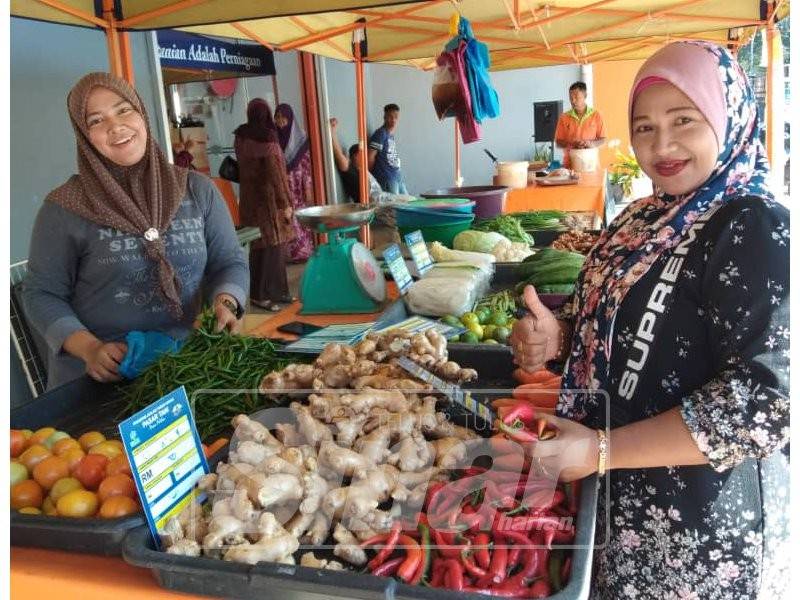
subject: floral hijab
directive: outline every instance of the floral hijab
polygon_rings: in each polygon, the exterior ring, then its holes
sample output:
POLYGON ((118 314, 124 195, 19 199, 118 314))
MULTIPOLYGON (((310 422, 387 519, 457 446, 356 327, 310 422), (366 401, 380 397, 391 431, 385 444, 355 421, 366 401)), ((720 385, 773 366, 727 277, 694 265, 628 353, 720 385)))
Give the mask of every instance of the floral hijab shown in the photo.
POLYGON ((660 191, 653 196, 637 201, 605 230, 587 258, 576 288, 576 320, 570 356, 565 369, 563 389, 602 389, 608 379, 615 317, 627 293, 636 282, 645 275, 660 256, 678 245, 689 228, 707 210, 741 196, 755 196, 770 200, 774 199, 767 183, 769 168, 759 135, 761 130, 754 94, 741 67, 727 49, 704 42, 678 42, 663 48, 643 65, 632 88, 634 92, 641 81, 654 76, 672 83, 692 99, 713 126, 714 116, 708 102, 707 89, 718 81, 721 86, 725 117, 724 134, 717 136, 721 150, 712 173, 701 187, 685 195, 672 196, 660 191), (694 68, 685 70, 682 63, 687 53, 692 55, 694 68))

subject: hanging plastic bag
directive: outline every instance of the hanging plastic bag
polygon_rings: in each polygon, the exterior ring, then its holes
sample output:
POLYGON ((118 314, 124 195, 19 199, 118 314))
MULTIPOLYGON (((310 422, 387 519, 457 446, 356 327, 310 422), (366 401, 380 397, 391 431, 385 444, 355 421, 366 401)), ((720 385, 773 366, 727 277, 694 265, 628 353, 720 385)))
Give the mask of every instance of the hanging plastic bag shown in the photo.
POLYGON ((440 64, 437 60, 437 65, 434 71, 434 76, 432 88, 432 99, 438 120, 441 120, 446 117, 455 115, 457 106, 461 98, 461 91, 457 75, 448 63, 440 64))
POLYGON ((119 374, 128 379, 133 379, 140 375, 144 370, 158 359, 163 353, 177 353, 183 345, 184 340, 177 340, 161 332, 151 331, 146 332, 138 331, 131 331, 126 336, 127 352, 119 368, 119 374))

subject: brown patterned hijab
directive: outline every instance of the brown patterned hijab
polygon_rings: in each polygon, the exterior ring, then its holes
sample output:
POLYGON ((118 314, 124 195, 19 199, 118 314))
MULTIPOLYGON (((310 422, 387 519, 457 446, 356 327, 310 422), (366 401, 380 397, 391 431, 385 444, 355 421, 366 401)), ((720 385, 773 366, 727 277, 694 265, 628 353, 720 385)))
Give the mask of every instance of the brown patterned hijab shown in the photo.
POLYGON ((134 88, 126 81, 108 73, 98 72, 85 75, 71 90, 67 99, 68 112, 76 135, 79 172, 45 198, 99 225, 113 227, 120 231, 142 237, 143 248, 148 258, 157 264, 159 287, 172 314, 178 318, 182 316, 179 279, 166 256, 164 236, 174 217, 186 192, 188 170, 172 165, 153 138, 144 105, 134 88), (115 164, 96 150, 90 141, 86 118, 86 104, 91 91, 97 87, 105 87, 129 102, 143 117, 147 131, 147 142, 144 156, 136 165, 126 167, 115 164))

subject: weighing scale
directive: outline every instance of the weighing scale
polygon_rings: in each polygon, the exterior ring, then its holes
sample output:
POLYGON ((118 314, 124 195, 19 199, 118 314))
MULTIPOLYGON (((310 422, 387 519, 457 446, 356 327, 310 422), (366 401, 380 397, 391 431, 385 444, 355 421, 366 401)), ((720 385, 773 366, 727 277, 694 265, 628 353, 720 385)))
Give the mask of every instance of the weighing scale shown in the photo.
POLYGON ((374 208, 366 208, 359 204, 343 204, 334 206, 321 206, 302 209, 296 212, 298 222, 316 233, 328 234, 328 242, 317 247, 313 255, 308 261, 301 280, 301 293, 302 308, 299 314, 368 313, 377 312, 386 297, 386 283, 379 265, 369 249, 355 239, 344 236, 348 233, 358 231, 361 225, 368 224, 374 216, 374 208))

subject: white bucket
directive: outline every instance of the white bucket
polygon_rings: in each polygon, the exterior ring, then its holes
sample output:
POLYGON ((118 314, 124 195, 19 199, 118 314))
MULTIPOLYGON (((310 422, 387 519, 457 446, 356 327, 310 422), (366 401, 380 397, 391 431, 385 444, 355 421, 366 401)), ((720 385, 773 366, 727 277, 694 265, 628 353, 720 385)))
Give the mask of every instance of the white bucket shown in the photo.
POLYGON ((599 163, 599 148, 588 148, 586 149, 570 149, 570 164, 572 169, 577 172, 593 172, 597 170, 599 163))
POLYGON ((528 161, 515 161, 513 162, 501 162, 497 163, 496 168, 495 185, 500 185, 520 189, 526 188, 528 184, 528 161))

